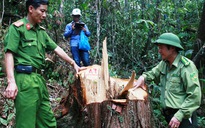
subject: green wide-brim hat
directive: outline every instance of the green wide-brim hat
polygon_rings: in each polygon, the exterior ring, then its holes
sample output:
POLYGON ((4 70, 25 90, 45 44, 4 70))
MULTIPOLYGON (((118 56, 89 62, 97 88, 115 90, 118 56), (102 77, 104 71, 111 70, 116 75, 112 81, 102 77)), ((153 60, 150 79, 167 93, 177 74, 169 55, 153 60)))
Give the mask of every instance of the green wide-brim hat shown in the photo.
POLYGON ((157 44, 164 44, 176 47, 182 50, 185 49, 181 46, 181 42, 178 36, 172 33, 163 33, 163 34, 159 36, 159 38, 155 41, 152 43, 157 44))

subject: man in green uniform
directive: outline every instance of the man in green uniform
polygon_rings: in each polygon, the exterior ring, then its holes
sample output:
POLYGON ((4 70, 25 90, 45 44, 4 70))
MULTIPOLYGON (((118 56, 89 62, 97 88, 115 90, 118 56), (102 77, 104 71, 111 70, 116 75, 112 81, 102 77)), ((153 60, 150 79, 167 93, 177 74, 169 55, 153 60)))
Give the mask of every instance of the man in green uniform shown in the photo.
POLYGON ((60 57, 67 62, 73 66, 77 73, 84 68, 79 68, 77 64, 58 46, 54 42, 47 34, 44 28, 39 25, 46 17, 48 2, 48 0, 26 0, 27 17, 24 18, 14 23, 10 26, 4 42, 5 44, 5 60, 6 70, 8 85, 4 93, 5 97, 9 98, 14 100, 15 104, 16 112, 16 128, 56 128, 56 121, 51 108, 49 100, 49 95, 46 86, 46 82, 42 76, 42 70, 45 65, 45 51, 53 51, 60 57))
POLYGON ((180 39, 175 34, 171 33, 165 33, 160 35, 158 40, 155 41, 155 43, 158 47, 158 51, 162 57, 162 61, 156 66, 152 70, 143 73, 135 84, 133 90, 140 86, 143 87, 146 81, 154 81, 162 87, 161 93, 161 98, 163 109, 163 113, 167 122, 171 128, 187 128, 194 127, 193 112, 200 106, 201 100, 201 90, 199 81, 198 76, 198 71, 193 62, 187 58, 179 54, 179 51, 184 49, 183 48, 180 43, 181 43, 180 39))

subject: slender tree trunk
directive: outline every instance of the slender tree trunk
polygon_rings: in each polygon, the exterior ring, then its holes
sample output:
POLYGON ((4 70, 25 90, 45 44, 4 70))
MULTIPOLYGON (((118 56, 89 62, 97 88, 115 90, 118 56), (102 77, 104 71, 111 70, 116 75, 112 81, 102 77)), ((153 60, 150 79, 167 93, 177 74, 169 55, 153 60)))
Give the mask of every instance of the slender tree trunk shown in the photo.
MULTIPOLYGON (((205 2, 204 2, 202 15, 201 16, 200 24, 199 25, 197 37, 203 42, 205 42, 205 28, 204 30, 205 26, 205 2)), ((194 47, 197 48, 199 47, 194 47)), ((197 50, 199 50, 198 48, 197 50)))
POLYGON ((59 10, 60 13, 63 14, 64 2, 64 0, 61 0, 61 2, 59 10))
MULTIPOLYGON (((194 45, 194 51, 192 55, 192 59, 196 66, 199 70, 200 71, 199 78, 204 79, 205 79, 205 68, 204 70, 205 62, 205 43, 204 45, 205 39, 205 28, 204 30, 205 26, 205 3, 204 1, 203 7, 203 11, 201 17, 201 18, 198 29, 197 39, 194 45)), ((205 95, 203 93, 202 98, 202 103, 201 107, 202 109, 200 113, 199 111, 200 115, 205 116, 205 104, 204 99, 205 95)), ((201 81, 201 86, 203 92, 204 90, 204 83, 205 82, 201 81)))
POLYGON ((205 28, 204 30, 205 26, 205 3, 204 1, 202 16, 201 14, 201 18, 198 29, 197 39, 194 45, 194 51, 192 57, 194 62, 198 69, 202 68, 203 66, 204 68, 205 61, 204 56, 205 58, 205 52, 204 54, 205 47, 203 46, 205 41, 205 28))
POLYGON ((101 24, 100 24, 101 10, 101 1, 100 0, 96 0, 95 6, 96 8, 96 16, 97 30, 97 40, 96 45, 97 49, 95 50, 97 50, 94 61, 95 61, 99 60, 97 58, 99 57, 100 53, 99 49, 100 45, 99 47, 100 37, 100 30, 101 24))
POLYGON ((4 7, 4 0, 2 0, 2 15, 0 19, 0 26, 2 26, 2 23, 4 15, 4 10, 5 12, 4 7))
POLYGON ((194 57, 194 61, 197 67, 199 68, 204 66, 204 61, 205 63, 204 56, 204 52, 203 47, 202 47, 205 41, 205 28, 204 30, 205 26, 205 3, 204 1, 202 16, 201 14, 201 18, 198 29, 197 39, 194 45, 194 51, 192 57, 193 59, 194 57), (198 53, 199 50, 202 53, 198 53), (203 48, 202 49, 202 50, 199 49, 203 48), (201 64, 203 65, 200 65, 201 64))

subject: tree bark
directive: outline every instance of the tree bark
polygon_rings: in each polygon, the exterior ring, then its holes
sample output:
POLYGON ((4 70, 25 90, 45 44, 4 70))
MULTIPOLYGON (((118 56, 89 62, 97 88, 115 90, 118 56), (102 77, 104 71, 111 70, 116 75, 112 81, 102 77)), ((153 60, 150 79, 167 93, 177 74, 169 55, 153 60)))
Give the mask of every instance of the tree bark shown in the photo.
POLYGON ((205 28, 204 30, 205 26, 205 3, 204 1, 203 10, 201 17, 200 23, 198 29, 197 39, 194 45, 194 51, 192 57, 194 62, 198 69, 199 68, 204 67, 204 63, 205 61, 204 56, 205 56, 204 52, 203 48, 204 50, 203 46, 205 41, 205 28))
POLYGON ((86 128, 129 128, 127 127, 134 128, 151 128, 151 123, 149 118, 151 117, 150 112, 151 114, 150 109, 149 102, 140 101, 134 100, 129 100, 126 105, 115 105, 118 107, 122 107, 123 111, 121 113, 117 112, 114 108, 115 104, 110 100, 106 101, 101 102, 103 103, 95 103, 87 105, 87 108, 88 118, 87 122, 84 122, 83 125, 86 128))
POLYGON ((2 2, 2 14, 0 20, 0 26, 2 26, 2 23, 4 15, 4 10, 5 12, 4 7, 4 0, 2 2))
POLYGON ((97 34, 96 32, 97 37, 95 38, 97 38, 96 45, 96 51, 97 49, 96 53, 95 58, 94 60, 98 60, 98 58, 100 54, 100 51, 99 53, 100 50, 99 49, 100 45, 99 47, 100 39, 100 32, 101 28, 100 30, 101 26, 100 20, 101 14, 101 0, 97 0, 95 1, 96 13, 96 18, 97 30, 97 34))
MULTIPOLYGON (((204 30, 205 26, 205 3, 204 1, 203 7, 203 11, 201 17, 201 18, 198 29, 197 39, 194 45, 194 51, 192 55, 192 59, 196 66, 199 70, 200 71, 199 76, 199 78, 204 79, 205 79, 205 68, 204 70, 205 62, 205 43, 204 45, 205 39, 205 28, 204 30)), ((203 93, 202 97, 203 101, 202 99, 201 109, 202 108, 201 112, 199 111, 198 111, 201 116, 204 116, 205 115, 204 110, 205 112, 205 109, 203 109, 205 105, 204 99, 205 95, 203 93)), ((204 82, 202 81, 200 81, 202 91, 204 91, 205 87, 204 89, 204 82)))

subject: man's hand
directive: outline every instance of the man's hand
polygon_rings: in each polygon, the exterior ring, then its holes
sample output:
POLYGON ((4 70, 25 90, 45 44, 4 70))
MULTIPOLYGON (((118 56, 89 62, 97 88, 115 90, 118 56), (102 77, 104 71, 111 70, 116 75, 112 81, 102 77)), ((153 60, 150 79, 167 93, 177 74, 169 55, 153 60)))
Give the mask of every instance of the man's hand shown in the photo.
POLYGON ((144 88, 145 84, 144 77, 142 76, 140 76, 137 81, 137 82, 134 83, 133 92, 136 88, 140 87, 144 88))
POLYGON ((11 51, 7 51, 5 55, 5 60, 6 70, 8 85, 4 93, 4 95, 6 98, 13 99, 13 101, 16 97, 18 90, 15 80, 14 75, 14 60, 13 53, 11 51))
POLYGON ((4 93, 4 95, 6 98, 13 99, 13 101, 16 97, 18 92, 18 89, 16 83, 9 83, 4 93))
POLYGON ((73 23, 72 26, 72 30, 75 30, 75 23, 73 23))
POLYGON ((180 124, 180 120, 179 122, 178 119, 176 117, 172 117, 171 121, 169 123, 169 127, 172 128, 178 128, 180 124))
POLYGON ((83 70, 88 69, 85 67, 80 67, 75 63, 74 62, 73 66, 76 72, 77 75, 78 73, 79 72, 83 70))
POLYGON ((85 33, 86 31, 85 27, 82 27, 82 29, 85 33))

